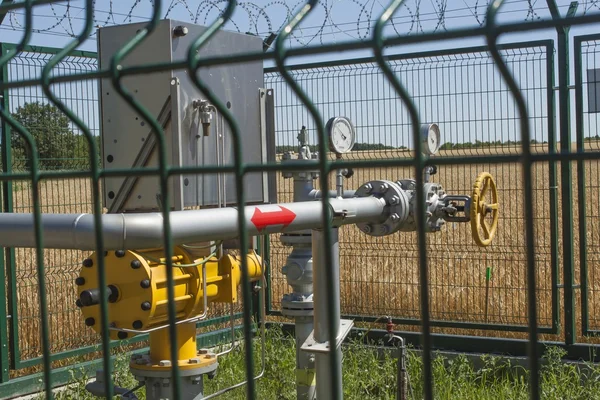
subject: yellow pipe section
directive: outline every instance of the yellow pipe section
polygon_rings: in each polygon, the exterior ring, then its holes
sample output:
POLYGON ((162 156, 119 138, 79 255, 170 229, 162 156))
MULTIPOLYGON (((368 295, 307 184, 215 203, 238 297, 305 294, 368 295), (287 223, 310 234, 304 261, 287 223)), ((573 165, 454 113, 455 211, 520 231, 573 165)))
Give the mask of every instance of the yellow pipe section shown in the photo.
MULTIPOLYGON (((178 351, 177 358, 179 360, 188 360, 196 357, 197 352, 196 335, 196 323, 192 322, 193 323, 184 323, 176 325, 177 337, 177 347, 178 351)), ((160 329, 149 334, 150 342, 150 357, 153 361, 158 362, 161 360, 166 360, 171 361, 171 349, 168 329, 160 329)))
MULTIPOLYGON (((116 289, 119 298, 109 303, 109 321, 113 327, 139 330, 144 330, 162 325, 167 319, 167 266, 156 260, 165 261, 164 253, 160 248, 141 251, 120 251, 101 254, 105 259, 107 283, 116 289)), ((241 257, 230 254, 224 254, 219 261, 215 256, 208 260, 194 257, 184 247, 176 247, 173 266, 173 278, 175 297, 175 306, 178 320, 192 318, 204 312, 203 267, 206 271, 206 294, 208 302, 237 303, 238 287, 241 281, 241 257)), ((83 291, 97 290, 97 254, 93 254, 85 263, 80 273, 78 293, 81 297, 83 291)), ((97 304, 82 307, 82 312, 88 326, 100 333, 100 308, 97 304)), ((248 275, 251 281, 257 281, 262 275, 262 259, 252 250, 247 256, 248 275)), ((112 330, 111 339, 124 339, 136 334, 132 332, 119 332, 112 330)), ((181 337, 194 336, 196 333, 186 332, 181 337)), ((154 335, 160 343, 159 336, 154 335)))

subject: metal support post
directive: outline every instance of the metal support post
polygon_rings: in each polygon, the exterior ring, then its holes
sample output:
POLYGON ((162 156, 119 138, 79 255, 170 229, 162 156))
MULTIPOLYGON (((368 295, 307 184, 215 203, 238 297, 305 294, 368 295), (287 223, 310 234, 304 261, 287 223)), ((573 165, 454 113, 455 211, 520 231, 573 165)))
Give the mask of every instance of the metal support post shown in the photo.
MULTIPOLYGON (((317 399, 330 399, 343 392, 341 387, 332 387, 332 376, 335 372, 330 369, 330 358, 333 351, 338 352, 338 359, 341 360, 341 342, 345 336, 345 328, 342 333, 339 328, 335 335, 338 343, 328 343, 330 335, 329 320, 340 321, 335 325, 341 326, 340 311, 340 286, 339 281, 340 277, 339 260, 339 228, 332 228, 331 239, 332 264, 328 265, 325 258, 325 243, 323 231, 312 230, 312 245, 314 268, 314 298, 315 302, 314 323, 314 343, 310 343, 310 337, 302 348, 306 350, 313 348, 315 352, 316 388, 317 399), (327 268, 333 271, 334 290, 331 294, 327 290, 326 280, 327 268), (334 314, 329 316, 326 298, 334 303, 334 314)), ((341 377, 341 362, 336 366, 337 372, 341 377)), ((344 321, 347 325, 349 321, 344 321)))
POLYGON ((310 335, 313 329, 313 315, 309 317, 296 316, 295 321, 296 360, 296 391, 298 400, 314 400, 316 395, 315 386, 316 382, 315 365, 315 355, 301 351, 301 347, 306 340, 310 335))

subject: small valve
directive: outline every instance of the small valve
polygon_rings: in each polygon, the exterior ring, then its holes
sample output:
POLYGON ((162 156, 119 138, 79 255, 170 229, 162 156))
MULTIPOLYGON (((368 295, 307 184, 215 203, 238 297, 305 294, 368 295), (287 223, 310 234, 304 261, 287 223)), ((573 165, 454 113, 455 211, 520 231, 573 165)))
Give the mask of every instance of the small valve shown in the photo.
POLYGON ((199 118, 202 125, 203 136, 209 136, 210 132, 210 127, 214 112, 216 112, 216 108, 206 100, 194 100, 193 107, 199 111, 199 118))
POLYGON ((302 126, 302 127, 299 134, 298 133, 297 140, 299 141, 299 145, 300 147, 305 146, 308 144, 308 133, 306 129, 306 126, 302 126))
POLYGON ((391 335, 392 333, 393 335, 394 327, 394 326, 392 318, 388 316, 387 318, 386 329, 387 333, 391 335))

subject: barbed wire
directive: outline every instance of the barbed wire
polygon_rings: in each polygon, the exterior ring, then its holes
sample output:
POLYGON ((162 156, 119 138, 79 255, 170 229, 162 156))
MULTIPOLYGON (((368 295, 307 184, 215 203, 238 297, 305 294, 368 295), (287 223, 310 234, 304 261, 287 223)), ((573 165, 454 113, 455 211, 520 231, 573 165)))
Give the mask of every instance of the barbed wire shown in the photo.
POLYGON ((585 14, 591 11, 598 10, 600 10, 600 0, 593 0, 589 1, 585 0, 583 2, 583 14, 585 14))
MULTIPOLYGON (((387 0, 320 0, 317 14, 310 19, 311 26, 302 26, 293 32, 290 40, 301 46, 306 46, 315 41, 322 43, 338 41, 342 38, 365 40, 370 38, 376 19, 387 4, 387 0), (350 8, 354 11, 350 16, 350 8)), ((451 23, 460 20, 460 25, 473 24, 482 26, 486 23, 485 16, 490 0, 462 0, 462 2, 445 0, 408 0, 402 9, 389 23, 390 34, 403 35, 421 34, 426 31, 446 31, 451 23)), ((286 1, 282 0, 268 0, 261 5, 257 1, 236 1, 237 12, 228 23, 230 27, 239 32, 264 36, 281 31, 298 9, 305 4, 305 0, 286 1)), ((85 18, 77 16, 78 12, 85 9, 69 0, 64 3, 37 8, 34 17, 50 21, 46 26, 34 29, 34 33, 45 33, 73 38, 85 18), (39 10, 49 10, 49 14, 43 14, 39 10)), ((108 9, 100 9, 96 7, 98 0, 93 0, 95 28, 149 20, 148 16, 140 15, 148 11, 148 7, 153 7, 156 0, 108 0, 108 9)), ((163 17, 187 20, 196 24, 207 25, 217 16, 223 13, 229 0, 170 0, 163 17)), ((519 13, 524 21, 541 19, 539 12, 546 7, 536 0, 507 0, 504 6, 513 6, 510 12, 519 13)), ((1 29, 23 30, 23 11, 11 10, 1 29)), ((600 9, 600 0, 584 0, 583 13, 600 9)))

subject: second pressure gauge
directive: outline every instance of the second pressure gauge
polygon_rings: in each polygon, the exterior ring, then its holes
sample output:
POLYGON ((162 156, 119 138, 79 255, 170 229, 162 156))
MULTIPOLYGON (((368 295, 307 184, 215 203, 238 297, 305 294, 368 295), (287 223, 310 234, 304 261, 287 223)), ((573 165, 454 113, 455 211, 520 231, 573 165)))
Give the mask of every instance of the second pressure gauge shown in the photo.
POLYGON ((429 155, 433 155, 437 153, 441 144, 441 137, 439 128, 437 124, 425 124, 421 126, 421 138, 423 146, 422 150, 425 154, 429 155))
POLYGON ((350 120, 345 117, 334 117, 329 120, 326 125, 326 130, 329 137, 329 144, 330 150, 338 154, 343 154, 351 151, 355 143, 355 130, 350 120))

